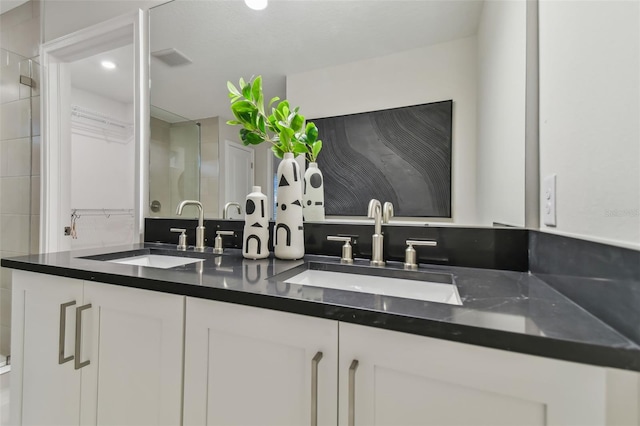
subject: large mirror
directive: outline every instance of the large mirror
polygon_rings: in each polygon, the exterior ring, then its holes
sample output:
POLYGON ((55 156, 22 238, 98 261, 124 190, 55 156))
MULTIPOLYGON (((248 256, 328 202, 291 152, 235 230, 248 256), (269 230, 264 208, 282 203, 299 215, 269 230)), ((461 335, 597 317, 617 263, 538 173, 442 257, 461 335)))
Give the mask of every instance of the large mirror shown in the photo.
MULTIPOLYGON (((231 117, 226 82, 262 74, 266 99, 276 96, 289 99, 308 118, 324 118, 449 100, 453 101, 451 184, 451 218, 405 218, 409 221, 489 226, 496 224, 525 226, 525 109, 526 47, 526 2, 458 1, 272 1, 261 11, 249 9, 243 1, 175 1, 150 9, 151 106, 185 118, 173 124, 154 117, 155 126, 181 126, 191 122, 200 122, 199 190, 207 218, 223 217, 225 203, 236 201, 241 203, 252 185, 258 185, 273 200, 273 155, 266 144, 247 148, 239 143, 238 128, 225 125, 231 117)), ((354 217, 328 217, 327 220, 348 220, 354 217)), ((239 217, 233 208, 227 217, 239 217)))

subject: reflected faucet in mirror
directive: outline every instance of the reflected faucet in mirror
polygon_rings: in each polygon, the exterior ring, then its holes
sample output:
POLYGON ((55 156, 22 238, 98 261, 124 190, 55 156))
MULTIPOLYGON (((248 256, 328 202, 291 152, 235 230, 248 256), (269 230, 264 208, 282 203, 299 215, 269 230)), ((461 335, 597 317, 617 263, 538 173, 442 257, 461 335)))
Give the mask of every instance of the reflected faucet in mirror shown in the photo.
POLYGON ((390 223, 391 218, 394 216, 394 207, 392 203, 390 202, 385 202, 383 206, 383 223, 387 224, 390 223))
POLYGON ((182 212, 185 206, 190 205, 195 205, 198 209, 199 213, 198 220, 198 226, 196 229, 196 240, 195 251, 204 251, 205 248, 204 243, 204 233, 205 229, 204 224, 204 212, 202 204, 196 200, 183 200, 178 206, 176 212, 177 215, 182 215, 182 212))
POLYGON ((238 214, 242 214, 242 212, 240 204, 236 202, 227 202, 224 207, 223 212, 223 219, 227 219, 229 218, 228 214, 228 210, 231 206, 235 206, 238 214))

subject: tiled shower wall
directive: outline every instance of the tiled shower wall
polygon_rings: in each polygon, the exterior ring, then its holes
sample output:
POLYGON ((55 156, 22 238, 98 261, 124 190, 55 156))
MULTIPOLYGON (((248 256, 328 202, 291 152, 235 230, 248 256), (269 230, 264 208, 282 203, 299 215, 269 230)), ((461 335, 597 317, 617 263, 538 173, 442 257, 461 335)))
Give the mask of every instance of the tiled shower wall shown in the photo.
MULTIPOLYGON (((0 257, 8 257, 37 252, 39 232, 40 163, 40 70, 38 60, 40 37, 40 1, 33 0, 0 15, 0 257), (29 76, 36 82, 33 88, 20 84, 20 75, 29 76)), ((0 277, 0 363, 10 352, 11 282, 10 271, 2 269, 0 277)))

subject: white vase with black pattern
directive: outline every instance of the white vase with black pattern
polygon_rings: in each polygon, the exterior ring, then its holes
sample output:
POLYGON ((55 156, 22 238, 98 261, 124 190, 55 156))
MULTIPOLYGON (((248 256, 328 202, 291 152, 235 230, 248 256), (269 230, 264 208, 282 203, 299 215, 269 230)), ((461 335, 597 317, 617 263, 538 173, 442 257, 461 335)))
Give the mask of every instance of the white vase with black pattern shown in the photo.
POLYGON ((285 153, 283 159, 278 166, 277 177, 276 221, 273 233, 275 256, 280 259, 301 259, 304 255, 304 242, 302 196, 302 189, 303 177, 300 173, 299 166, 292 153, 285 153))
POLYGON ((304 176, 303 201, 303 215, 305 221, 324 221, 325 217, 324 198, 323 176, 316 162, 310 162, 304 176))
POLYGON ((262 259, 269 256, 269 247, 268 249, 269 235, 268 210, 267 196, 262 193, 260 186, 254 186, 252 192, 246 196, 245 211, 245 221, 243 239, 243 257, 250 259, 262 259))

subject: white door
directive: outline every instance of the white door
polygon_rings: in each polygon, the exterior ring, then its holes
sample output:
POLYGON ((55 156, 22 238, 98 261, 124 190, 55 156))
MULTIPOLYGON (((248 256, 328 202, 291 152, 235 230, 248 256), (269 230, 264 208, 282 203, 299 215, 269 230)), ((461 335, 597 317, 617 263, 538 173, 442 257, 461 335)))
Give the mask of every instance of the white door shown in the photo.
POLYGON ((183 296, 90 282, 84 282, 84 306, 92 305, 85 312, 82 318, 83 335, 82 362, 91 362, 82 369, 82 399, 81 424, 86 425, 160 425, 174 426, 181 424, 184 300, 183 296))
POLYGON ((81 372, 74 369, 74 333, 76 308, 82 303, 82 281, 66 278, 13 270, 12 353, 11 392, 11 407, 12 425, 79 425, 81 372), (61 329, 63 322, 65 327, 61 329))
POLYGON ((605 369, 412 335, 348 324, 340 323, 340 354, 339 381, 340 408, 339 425, 349 425, 350 399, 354 400, 355 425, 492 425, 605 425, 605 369))
POLYGON ((222 207, 228 202, 238 202, 243 208, 243 214, 238 214, 236 209, 229 209, 229 219, 240 219, 244 218, 244 207, 246 195, 250 193, 254 184, 254 149, 226 140, 225 141, 224 159, 225 181, 225 202, 222 207))
POLYGON ((185 356, 184 425, 226 425, 296 426, 311 424, 312 409, 317 404, 317 425, 336 425, 336 411, 338 322, 268 310, 199 299, 187 298, 187 308, 185 356), (318 389, 316 398, 312 388, 318 389), (317 367, 317 380, 314 373, 317 367))

